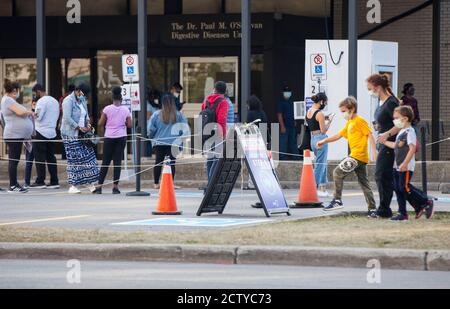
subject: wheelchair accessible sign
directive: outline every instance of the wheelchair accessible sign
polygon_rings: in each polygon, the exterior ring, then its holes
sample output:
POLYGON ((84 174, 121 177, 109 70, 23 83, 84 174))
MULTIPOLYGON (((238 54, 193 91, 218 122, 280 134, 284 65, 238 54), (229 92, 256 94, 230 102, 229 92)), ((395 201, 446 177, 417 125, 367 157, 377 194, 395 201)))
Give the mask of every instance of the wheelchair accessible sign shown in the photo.
POLYGON ((134 54, 128 54, 122 56, 122 67, 123 79, 124 83, 130 83, 139 82, 139 70, 138 59, 138 55, 134 54))
POLYGON ((312 53, 310 62, 311 64, 311 79, 314 81, 320 81, 327 80, 327 63, 326 54, 313 54, 312 53))

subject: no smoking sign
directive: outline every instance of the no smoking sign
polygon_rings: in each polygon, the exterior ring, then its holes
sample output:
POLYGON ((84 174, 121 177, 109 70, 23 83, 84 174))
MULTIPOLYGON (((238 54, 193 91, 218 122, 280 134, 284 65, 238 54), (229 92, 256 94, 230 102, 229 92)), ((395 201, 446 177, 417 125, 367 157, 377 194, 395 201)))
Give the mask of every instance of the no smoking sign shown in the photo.
POLYGON ((320 55, 316 55, 314 58, 314 63, 317 65, 319 65, 323 63, 323 57, 320 55))
POLYGON ((310 62, 311 66, 311 77, 312 81, 327 80, 327 67, 326 54, 313 54, 312 53, 310 62))
POLYGON ((127 65, 132 66, 134 63, 134 58, 132 56, 128 56, 126 59, 126 61, 127 65))

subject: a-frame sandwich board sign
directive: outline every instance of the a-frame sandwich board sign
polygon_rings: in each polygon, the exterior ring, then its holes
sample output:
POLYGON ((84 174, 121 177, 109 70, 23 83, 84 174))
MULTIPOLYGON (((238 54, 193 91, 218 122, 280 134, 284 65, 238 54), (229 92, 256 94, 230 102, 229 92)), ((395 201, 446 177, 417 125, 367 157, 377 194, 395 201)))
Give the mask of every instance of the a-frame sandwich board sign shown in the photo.
POLYGON ((197 213, 198 217, 205 213, 223 213, 232 192, 234 188, 241 171, 241 157, 243 157, 255 187, 262 206, 267 217, 277 214, 285 214, 290 215, 290 211, 274 169, 270 161, 266 145, 258 127, 254 124, 246 125, 238 124, 228 134, 226 143, 224 143, 223 154, 218 160, 217 166, 213 176, 207 187, 205 196, 197 213), (229 147, 233 147, 231 151, 229 147))

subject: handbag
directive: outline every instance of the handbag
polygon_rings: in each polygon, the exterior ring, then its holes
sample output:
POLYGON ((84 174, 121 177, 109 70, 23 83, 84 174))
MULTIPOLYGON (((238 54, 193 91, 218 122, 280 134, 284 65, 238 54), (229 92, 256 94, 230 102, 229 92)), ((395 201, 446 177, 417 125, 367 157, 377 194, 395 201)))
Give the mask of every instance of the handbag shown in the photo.
POLYGON ((85 133, 81 133, 79 137, 80 137, 80 142, 89 147, 94 148, 99 144, 100 140, 99 136, 95 134, 95 130, 93 130, 85 133))

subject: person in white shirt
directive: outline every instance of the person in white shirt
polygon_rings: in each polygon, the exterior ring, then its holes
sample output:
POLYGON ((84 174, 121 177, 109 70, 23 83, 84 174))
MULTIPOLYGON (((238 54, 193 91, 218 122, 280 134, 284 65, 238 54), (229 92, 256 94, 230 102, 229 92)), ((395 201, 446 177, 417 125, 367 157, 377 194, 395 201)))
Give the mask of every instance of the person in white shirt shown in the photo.
POLYGON ((57 135, 56 130, 57 125, 60 114, 59 102, 52 97, 47 95, 43 86, 37 83, 32 89, 33 95, 33 101, 37 102, 35 112, 36 116, 35 123, 36 136, 33 145, 33 150, 36 162, 37 178, 35 183, 30 186, 32 188, 37 188, 41 189, 46 188, 55 189, 59 189, 59 184, 57 168, 57 161, 55 155, 55 139, 57 135), (50 184, 48 187, 45 182, 46 176, 46 164, 47 162, 47 167, 50 174, 50 184))

